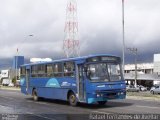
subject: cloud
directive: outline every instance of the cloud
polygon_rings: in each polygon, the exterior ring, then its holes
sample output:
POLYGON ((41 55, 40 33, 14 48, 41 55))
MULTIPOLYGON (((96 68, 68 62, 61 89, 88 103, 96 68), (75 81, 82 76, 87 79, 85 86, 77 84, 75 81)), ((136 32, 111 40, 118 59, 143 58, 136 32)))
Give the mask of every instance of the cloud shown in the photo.
MULTIPOLYGON (((12 58, 16 53, 17 46, 19 48, 20 54, 24 55, 26 58, 35 57, 44 57, 59 58, 63 55, 62 46, 64 38, 64 30, 66 14, 66 7, 67 1, 65 0, 10 0, 0 0, 0 17, 1 15, 0 24, 0 45, 1 51, 0 58, 12 58), (33 34, 33 37, 28 35, 33 34)), ((115 53, 121 55, 122 43, 122 6, 121 0, 77 0, 78 6, 79 37, 80 41, 81 50, 81 54, 84 55, 98 53, 115 53)), ((160 17, 159 13, 160 9, 160 0, 125 0, 125 37, 126 47, 137 47, 141 55, 152 54, 159 51, 156 49, 160 46, 158 44, 160 36, 159 32, 160 30, 160 23, 159 25, 160 17)))

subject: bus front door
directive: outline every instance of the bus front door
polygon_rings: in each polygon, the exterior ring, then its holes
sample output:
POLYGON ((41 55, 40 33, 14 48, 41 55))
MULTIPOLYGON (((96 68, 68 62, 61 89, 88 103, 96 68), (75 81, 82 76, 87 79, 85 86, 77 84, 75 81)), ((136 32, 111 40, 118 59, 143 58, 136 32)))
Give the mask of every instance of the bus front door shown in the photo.
POLYGON ((78 97, 80 102, 85 102, 85 97, 86 97, 85 93, 86 93, 85 87, 84 74, 84 69, 83 65, 79 64, 81 65, 78 65, 77 72, 76 76, 77 74, 77 87, 78 97))
POLYGON ((26 89, 27 95, 29 92, 29 85, 30 73, 30 69, 26 69, 26 89))

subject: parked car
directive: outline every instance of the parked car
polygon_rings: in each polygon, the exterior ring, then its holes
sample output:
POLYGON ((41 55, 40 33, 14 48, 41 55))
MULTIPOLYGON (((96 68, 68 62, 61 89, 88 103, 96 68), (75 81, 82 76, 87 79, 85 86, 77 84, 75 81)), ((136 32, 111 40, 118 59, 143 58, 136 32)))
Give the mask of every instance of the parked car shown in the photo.
POLYGON ((150 93, 153 94, 160 94, 160 86, 154 86, 150 89, 150 93))
POLYGON ((7 86, 13 87, 15 85, 13 83, 9 83, 9 85, 7 86))
POLYGON ((8 86, 10 82, 10 80, 8 79, 3 79, 2 82, 3 87, 4 86, 8 86))
POLYGON ((143 85, 140 85, 136 86, 140 88, 138 89, 141 91, 147 91, 147 87, 141 86, 143 85))
POLYGON ((139 88, 132 85, 127 85, 126 87, 126 91, 129 92, 139 92, 139 88))

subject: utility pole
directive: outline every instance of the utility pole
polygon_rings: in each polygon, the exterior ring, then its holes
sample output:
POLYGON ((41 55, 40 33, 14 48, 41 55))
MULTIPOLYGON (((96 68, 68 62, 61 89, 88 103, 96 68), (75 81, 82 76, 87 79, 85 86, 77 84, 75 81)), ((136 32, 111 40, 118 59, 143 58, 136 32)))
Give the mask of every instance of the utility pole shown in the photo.
POLYGON ((122 34, 123 38, 122 36, 123 41, 122 54, 123 59, 122 60, 122 67, 123 75, 126 75, 124 73, 125 67, 124 69, 125 65, 125 33, 124 20, 124 0, 122 0, 122 32, 123 36, 122 34))
POLYGON ((127 48, 129 51, 135 55, 135 87, 137 87, 137 55, 138 49, 136 48, 127 48))
POLYGON ((18 49, 17 47, 17 52, 15 58, 16 67, 15 65, 16 71, 16 80, 17 82, 18 70, 17 72, 18 65, 17 67, 18 61, 18 49))

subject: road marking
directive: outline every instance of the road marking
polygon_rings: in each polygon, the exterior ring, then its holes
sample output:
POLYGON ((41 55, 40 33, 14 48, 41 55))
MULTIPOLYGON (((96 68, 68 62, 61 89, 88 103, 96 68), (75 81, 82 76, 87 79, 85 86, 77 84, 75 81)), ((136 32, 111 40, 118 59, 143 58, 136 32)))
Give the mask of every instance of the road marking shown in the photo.
POLYGON ((3 105, 0 105, 1 108, 6 109, 4 108, 9 109, 14 109, 12 107, 3 105))
POLYGON ((14 98, 4 96, 0 96, 1 97, 7 99, 13 100, 14 98))
POLYGON ((27 100, 26 102, 39 104, 46 105, 51 105, 51 104, 43 102, 37 101, 39 102, 27 100))
MULTIPOLYGON (((127 113, 130 113, 137 112, 137 110, 132 108, 136 106, 128 106, 126 107, 113 107, 110 109, 109 107, 108 111, 111 110, 109 114, 114 114, 125 113, 123 112, 127 113), (114 108, 114 110, 111 109, 114 108)), ((103 110, 105 110, 104 108, 103 110)))
POLYGON ((105 112, 97 111, 93 111, 90 113, 94 113, 105 114, 112 114, 114 113, 105 112))
MULTIPOLYGON (((0 97, 11 100, 17 101, 16 98, 13 98, 4 96, 0 96, 0 97)), ((49 105, 51 104, 40 102, 36 102, 38 104, 49 105)), ((34 103, 35 101, 32 101, 26 100, 26 102, 34 103)))
POLYGON ((5 107, 7 106, 1 105, 0 106, 1 107, 5 107))
POLYGON ((151 108, 156 109, 160 109, 160 107, 154 107, 146 106, 136 105, 136 107, 140 107, 151 108))
POLYGON ((51 118, 40 115, 39 115, 29 112, 26 113, 39 117, 44 118, 50 120, 57 120, 52 118, 51 118))
POLYGON ((37 102, 38 104, 49 105, 51 105, 49 103, 41 102, 37 102))

